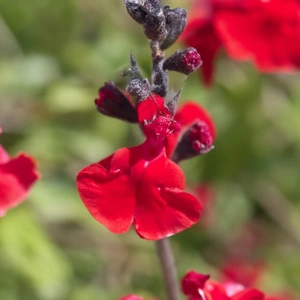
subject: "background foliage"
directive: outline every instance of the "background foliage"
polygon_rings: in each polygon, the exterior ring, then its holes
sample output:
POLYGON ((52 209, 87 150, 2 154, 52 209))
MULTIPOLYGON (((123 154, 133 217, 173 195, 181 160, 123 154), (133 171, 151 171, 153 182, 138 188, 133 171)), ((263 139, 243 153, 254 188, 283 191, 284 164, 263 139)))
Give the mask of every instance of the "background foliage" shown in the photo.
MULTIPOLYGON (((91 217, 79 199, 75 186, 75 176, 81 168, 106 156, 122 146, 136 145, 141 137, 136 126, 102 116, 96 112, 93 102, 99 88, 105 81, 113 80, 123 88, 125 83, 118 73, 128 66, 129 52, 134 52, 146 75, 150 74, 150 52, 141 28, 128 17, 121 1, 67 0, 57 1, 37 0, 0 0, 0 121, 3 131, 0 142, 12 155, 22 150, 36 157, 43 179, 37 183, 27 201, 0 220, 0 299, 11 300, 101 299, 112 300, 131 292, 163 298, 163 291, 153 243, 139 239, 133 231, 121 236, 111 234, 91 217)), ((180 278, 191 268, 218 276, 217 270, 229 257, 242 255, 251 260, 263 260, 267 266, 260 284, 266 291, 290 290, 300 294, 300 217, 300 102, 299 75, 261 75, 249 63, 234 63, 221 54, 217 67, 215 84, 209 89, 203 87, 196 73, 187 79, 172 75, 172 86, 176 89, 184 85, 181 101, 192 99, 205 106, 211 113, 217 123, 218 135, 214 150, 210 153, 182 164, 190 188, 204 184, 212 189, 214 196, 208 211, 210 222, 201 223, 171 239, 180 278)), ((173 0, 171 6, 182 6, 182 2, 173 0)), ((180 45, 175 45, 169 52, 173 51, 180 45)))

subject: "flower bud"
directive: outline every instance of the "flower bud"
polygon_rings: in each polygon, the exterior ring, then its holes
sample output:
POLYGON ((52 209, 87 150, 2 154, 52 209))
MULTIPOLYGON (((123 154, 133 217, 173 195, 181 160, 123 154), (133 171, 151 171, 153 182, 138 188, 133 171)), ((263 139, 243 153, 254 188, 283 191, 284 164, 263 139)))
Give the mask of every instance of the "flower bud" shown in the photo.
POLYGON ((126 6, 127 10, 129 14, 137 23, 142 24, 144 23, 145 18, 147 14, 147 11, 143 5, 143 1, 141 0, 123 0, 123 1, 126 6))
POLYGON ((188 75, 199 68, 202 64, 204 62, 202 62, 200 54, 198 53, 196 49, 191 47, 185 50, 178 50, 172 55, 166 59, 163 66, 165 70, 167 70, 179 72, 188 75))
POLYGON ((159 14, 161 10, 160 0, 144 0, 144 6, 147 10, 147 11, 151 12, 155 14, 159 14))
POLYGON ((170 7, 165 5, 164 9, 164 13, 166 20, 166 25, 167 35, 164 41, 161 43, 160 47, 163 51, 169 47, 177 40, 179 36, 183 31, 186 25, 187 21, 187 12, 185 9, 181 8, 170 9, 170 7))
POLYGON ((166 27, 165 16, 162 14, 157 15, 153 14, 148 14, 145 19, 145 23, 143 24, 144 28, 145 36, 146 34, 147 38, 153 41, 159 41, 159 42, 164 40, 167 34, 166 27))
POLYGON ((105 115, 133 123, 137 123, 137 115, 136 111, 131 102, 118 88, 116 88, 113 82, 107 82, 104 86, 100 88, 99 93, 99 97, 95 100, 95 104, 99 112, 105 115))
POLYGON ((208 125, 204 122, 198 120, 191 125, 183 135, 176 148, 173 154, 172 161, 178 162, 184 159, 190 158, 207 153, 214 148, 213 143, 214 139, 213 134, 210 129, 208 125))
POLYGON ((166 26, 166 19, 159 0, 123 0, 126 6, 128 12, 133 19, 140 24, 143 25, 145 34, 150 40, 155 41, 163 41, 167 35, 166 26))
POLYGON ((126 87, 126 89, 131 96, 135 99, 137 103, 144 100, 145 99, 149 96, 150 92, 150 84, 148 80, 148 79, 141 80, 139 79, 131 79, 126 87))

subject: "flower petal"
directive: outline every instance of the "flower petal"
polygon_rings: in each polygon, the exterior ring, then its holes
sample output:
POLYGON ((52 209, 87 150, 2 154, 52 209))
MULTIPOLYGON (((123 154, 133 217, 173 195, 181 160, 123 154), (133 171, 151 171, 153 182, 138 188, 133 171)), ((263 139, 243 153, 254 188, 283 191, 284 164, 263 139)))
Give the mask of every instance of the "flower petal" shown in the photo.
POLYGON ((285 71, 294 71, 300 68, 299 40, 300 38, 300 21, 298 13, 299 9, 299 3, 294 0, 287 1, 285 0, 274 0, 270 1, 249 1, 250 5, 245 6, 244 10, 226 10, 217 12, 215 16, 215 23, 216 29, 220 36, 228 53, 233 59, 242 60, 250 60, 254 62, 259 70, 266 72, 285 71), (286 8, 282 11, 282 5, 286 8))
POLYGON ((216 133, 216 130, 215 125, 210 115, 209 114, 203 107, 196 103, 187 101, 178 111, 175 116, 175 120, 181 124, 183 126, 187 126, 193 123, 197 120, 199 120, 205 122, 208 126, 210 130, 213 137, 215 137, 216 133))
POLYGON ((162 156, 155 160, 150 162, 144 173, 139 185, 137 195, 137 205, 135 213, 134 225, 137 232, 142 238, 150 240, 157 240, 175 234, 188 228, 198 221, 202 207, 199 201, 192 195, 182 191, 185 185, 183 172, 177 165, 162 155, 162 156))
POLYGON ((145 120, 147 123, 152 121, 157 117, 160 115, 167 117, 170 117, 171 115, 169 111, 165 106, 164 99, 158 95, 153 93, 148 97, 144 100, 145 101, 140 102, 137 108, 139 124, 144 124, 145 120))
POLYGON ((124 148, 118 151, 113 155, 99 163, 93 164, 80 171, 77 177, 77 187, 81 198, 84 204, 95 219, 106 227, 112 232, 120 234, 128 231, 133 221, 135 204, 136 190, 133 182, 127 172, 128 172, 127 165, 129 150, 124 148), (106 170, 109 166, 111 170, 106 170))
MULTIPOLYGON (((18 156, 5 163, 0 165, 0 216, 4 215, 8 209, 13 207, 17 205, 24 200, 27 196, 30 188, 35 181, 39 178, 39 174, 36 170, 36 166, 35 161, 31 157, 23 153, 18 156)), ((7 153, 5 151, 3 153, 7 153)))
POLYGON ((232 297, 232 300, 264 300, 264 294, 260 291, 256 289, 246 289, 238 293, 232 297))
POLYGON ((209 299, 216 300, 229 300, 229 298, 226 294, 224 287, 219 283, 213 280, 209 280, 209 281, 205 283, 204 290, 204 291, 206 295, 208 294, 207 298, 209 299))
POLYGON ((189 271, 184 277, 182 280, 181 284, 182 290, 185 295, 199 297, 199 289, 203 289, 204 285, 207 281, 209 279, 210 275, 206 275, 193 271, 189 271))

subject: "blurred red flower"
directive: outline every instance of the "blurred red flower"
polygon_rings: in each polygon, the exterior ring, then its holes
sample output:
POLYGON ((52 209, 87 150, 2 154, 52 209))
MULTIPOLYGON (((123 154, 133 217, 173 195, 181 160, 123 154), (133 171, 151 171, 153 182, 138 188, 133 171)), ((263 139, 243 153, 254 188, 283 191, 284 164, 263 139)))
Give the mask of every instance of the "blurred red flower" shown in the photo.
MULTIPOLYGON (((22 202, 27 196, 31 187, 40 176, 36 169, 36 164, 33 158, 26 154, 22 153, 15 157, 10 157, 0 144, 0 217, 5 215, 8 210, 16 206, 22 202)), ((0 127, 0 135, 2 131, 0 127)))
POLYGON ((194 11, 191 15, 187 26, 180 39, 187 44, 197 49, 201 56, 203 61, 202 71, 205 83, 210 84, 213 76, 213 64, 218 51, 223 45, 230 58, 237 60, 250 60, 256 65, 257 69, 263 72, 288 72, 297 70, 300 66, 300 54, 299 50, 300 28, 300 4, 298 0, 246 0, 242 1, 234 0, 211 0, 201 1, 194 1, 194 11))
POLYGON ((243 258, 237 259, 239 258, 234 258, 229 260, 222 266, 221 271, 225 279, 240 283, 246 286, 254 286, 261 278, 266 268, 266 264, 261 261, 255 261, 251 262, 241 259, 243 258))
POLYGON ((245 288, 242 284, 232 281, 219 282, 208 279, 211 276, 198 273, 194 271, 191 271, 186 274, 182 280, 182 290, 184 294, 188 296, 188 300, 291 300, 295 299, 291 296, 287 296, 290 298, 284 298, 280 296, 265 296, 265 294, 259 290, 255 288, 245 288))
MULTIPOLYGON (((179 132, 181 125, 173 117, 169 109, 165 106, 164 99, 155 94, 151 94, 148 98, 138 103, 137 108, 137 119, 146 137, 145 143, 135 147, 120 149, 110 156, 83 169, 77 176, 77 184, 79 193, 84 204, 95 219, 113 232, 119 234, 127 232, 132 224, 140 237, 150 240, 156 240, 175 234, 188 228, 198 221, 202 207, 199 201, 192 195, 184 192, 185 184, 184 174, 177 164, 169 159, 170 155, 174 148, 166 153, 165 144, 168 137, 179 132)), ((200 131, 198 137, 201 141, 202 134, 200 131)), ((105 102, 103 98, 101 104, 105 102)))

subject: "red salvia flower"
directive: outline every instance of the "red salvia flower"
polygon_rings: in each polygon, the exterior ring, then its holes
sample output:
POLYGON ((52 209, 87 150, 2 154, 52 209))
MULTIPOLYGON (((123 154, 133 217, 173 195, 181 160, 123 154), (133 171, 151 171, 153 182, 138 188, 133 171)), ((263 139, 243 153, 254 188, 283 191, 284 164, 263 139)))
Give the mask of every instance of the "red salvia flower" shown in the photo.
POLYGON ((182 290, 184 294, 188 296, 188 300, 284 300, 293 300, 294 298, 286 293, 286 298, 283 296, 265 296, 265 294, 259 290, 255 288, 245 288, 242 284, 232 281, 219 282, 211 280, 209 280, 210 275, 205 275, 198 273, 194 271, 190 271, 183 277, 182 282, 182 290))
POLYGON ((114 233, 125 233, 133 223, 136 231, 143 239, 156 240, 175 234, 193 225, 200 218, 201 204, 194 196, 183 191, 185 187, 184 175, 181 169, 166 156, 164 146, 165 138, 179 130, 180 126, 171 116, 169 110, 165 107, 163 98, 152 93, 148 98, 139 103, 137 110, 139 121, 147 140, 139 146, 131 148, 122 148, 107 158, 82 170, 78 175, 77 182, 79 193, 85 205, 95 219, 114 233))
MULTIPOLYGON (((10 157, 0 144, 0 217, 6 214, 7 210, 8 210, 16 206, 26 199, 27 196, 31 187, 39 177, 39 174, 36 169, 36 164, 34 159, 28 155, 24 153, 22 153, 15 157, 10 157)), ((0 127, 0 135, 2 131, 0 127)))
POLYGON ((300 54, 298 45, 300 37, 300 4, 298 0, 270 0, 266 1, 258 0, 246 0, 242 1, 234 0, 213 0, 199 1, 194 1, 194 12, 191 16, 186 28, 181 37, 182 41, 198 50, 202 58, 203 62, 202 72, 204 76, 204 81, 207 85, 211 82, 213 75, 213 64, 217 53, 220 48, 224 46, 229 56, 236 60, 251 60, 261 72, 287 72, 298 70, 300 66, 300 54))
POLYGON ((300 6, 298 0, 271 0, 267 1, 255 0, 246 0, 242 8, 236 9, 228 9, 220 10, 216 13, 215 20, 216 27, 229 55, 234 59, 241 60, 249 60, 253 61, 258 69, 266 72, 291 71, 299 69, 300 65, 300 54, 299 50, 300 30, 300 6))
POLYGON ((159 1, 124 1, 128 12, 135 21, 142 25, 146 36, 151 40, 152 60, 151 85, 148 79, 144 79, 134 56, 130 54, 130 67, 121 74, 129 78, 126 90, 130 95, 126 95, 115 86, 113 82, 106 83, 99 91, 99 97, 94 101, 98 111, 105 115, 133 123, 138 123, 146 138, 143 144, 135 147, 120 149, 108 157, 83 169, 77 176, 77 184, 79 193, 84 204, 95 219, 113 232, 119 234, 127 232, 132 224, 140 237, 150 240, 157 240, 175 234, 188 228, 198 221, 202 207, 199 201, 192 195, 185 192, 185 180, 183 172, 176 163, 184 159, 208 152, 213 148, 214 131, 213 124, 209 116, 205 114, 204 110, 195 105, 189 104, 175 115, 180 93, 172 97, 168 91, 168 73, 174 71, 187 75, 199 68, 203 62, 196 49, 192 48, 177 51, 165 59, 164 52, 178 37, 183 30, 186 23, 186 11, 180 8, 172 9, 168 6, 162 7, 159 1), (191 111, 197 107, 197 112, 191 111))

